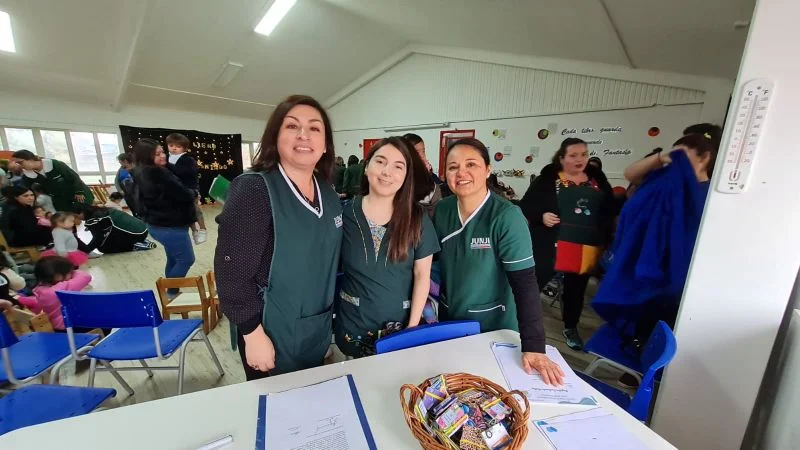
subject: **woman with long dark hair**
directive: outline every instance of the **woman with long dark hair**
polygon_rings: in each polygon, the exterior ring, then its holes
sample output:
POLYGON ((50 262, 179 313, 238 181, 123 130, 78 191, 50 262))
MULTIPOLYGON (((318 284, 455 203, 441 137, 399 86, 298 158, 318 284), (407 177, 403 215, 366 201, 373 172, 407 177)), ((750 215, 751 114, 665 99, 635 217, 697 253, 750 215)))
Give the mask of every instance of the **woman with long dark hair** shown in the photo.
POLYGON ((544 167, 540 175, 531 185, 519 204, 529 223, 536 262, 537 278, 544 287, 557 271, 564 273, 564 285, 562 299, 563 334, 569 347, 575 350, 582 350, 583 342, 577 329, 583 307, 585 293, 591 271, 598 261, 602 247, 610 242, 614 205, 613 191, 603 171, 589 164, 587 143, 578 138, 566 138, 553 156, 552 163, 544 167))
POLYGON ((35 195, 29 188, 14 186, 2 187, 2 193, 6 200, 0 215, 0 228, 8 244, 13 247, 24 247, 31 246, 44 247, 52 242, 51 228, 39 225, 38 220, 34 213, 35 201, 35 195))
POLYGON ((345 355, 353 357, 365 356, 374 353, 374 341, 386 333, 419 324, 430 287, 430 274, 433 255, 439 248, 433 224, 415 200, 414 184, 415 170, 412 157, 412 150, 402 138, 390 137, 381 140, 372 147, 364 161, 365 171, 361 186, 362 196, 357 196, 345 207, 343 216, 344 232, 342 251, 342 267, 344 276, 339 294, 340 300, 334 325, 337 345, 345 355))
POLYGON ((491 171, 488 148, 476 138, 465 138, 450 144, 446 156, 446 181, 454 195, 439 202, 434 217, 434 223, 441 245, 442 297, 439 304, 440 320, 475 320, 480 322, 482 332, 504 329, 519 330, 521 339, 522 365, 528 374, 536 370, 547 384, 561 384, 563 371, 545 355, 545 333, 530 237, 524 218, 519 208, 491 191, 487 184, 491 171))
POLYGON ((342 237, 342 210, 340 201, 330 182, 335 156, 331 123, 323 107, 314 98, 295 94, 280 103, 269 118, 250 172, 236 178, 231 184, 223 212, 217 218, 219 232, 214 263, 222 310, 236 326, 240 353, 246 377, 250 380, 322 365, 331 340, 334 291, 342 237))
MULTIPOLYGON (((135 196, 139 216, 148 226, 150 235, 164 247, 166 257, 165 278, 184 278, 195 261, 195 256, 188 228, 195 222, 194 193, 187 189, 174 174, 162 165, 166 158, 166 154, 158 141, 144 137, 136 143, 133 150, 136 165, 132 172, 135 196)), ((173 296, 178 294, 178 290, 171 290, 167 293, 173 296)))

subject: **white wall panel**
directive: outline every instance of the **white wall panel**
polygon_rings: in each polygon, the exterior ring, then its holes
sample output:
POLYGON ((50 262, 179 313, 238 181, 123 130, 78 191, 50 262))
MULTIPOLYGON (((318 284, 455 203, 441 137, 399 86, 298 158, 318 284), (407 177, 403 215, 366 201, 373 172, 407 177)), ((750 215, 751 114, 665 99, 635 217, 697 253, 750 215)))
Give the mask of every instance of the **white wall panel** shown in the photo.
POLYGON ((363 129, 413 125, 445 121, 452 122, 552 114, 622 109, 660 104, 664 105, 694 103, 703 103, 705 92, 697 90, 551 71, 480 62, 415 53, 330 108, 335 130, 363 129))

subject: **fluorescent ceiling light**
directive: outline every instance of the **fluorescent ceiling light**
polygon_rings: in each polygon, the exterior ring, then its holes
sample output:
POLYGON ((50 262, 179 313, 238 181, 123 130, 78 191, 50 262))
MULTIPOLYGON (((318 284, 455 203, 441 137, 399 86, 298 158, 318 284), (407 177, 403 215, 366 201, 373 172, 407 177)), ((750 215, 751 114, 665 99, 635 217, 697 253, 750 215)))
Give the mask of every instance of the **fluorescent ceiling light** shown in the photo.
POLYGON ((283 18, 293 6, 296 2, 296 0, 274 0, 264 16, 256 27, 254 32, 267 36, 269 36, 283 18))
POLYGON ((0 51, 12 52, 16 52, 12 30, 11 25, 10 17, 8 13, 0 10, 0 51))
POLYGON ((223 67, 219 75, 212 85, 216 87, 226 87, 233 79, 244 66, 245 65, 236 62, 228 61, 223 67))

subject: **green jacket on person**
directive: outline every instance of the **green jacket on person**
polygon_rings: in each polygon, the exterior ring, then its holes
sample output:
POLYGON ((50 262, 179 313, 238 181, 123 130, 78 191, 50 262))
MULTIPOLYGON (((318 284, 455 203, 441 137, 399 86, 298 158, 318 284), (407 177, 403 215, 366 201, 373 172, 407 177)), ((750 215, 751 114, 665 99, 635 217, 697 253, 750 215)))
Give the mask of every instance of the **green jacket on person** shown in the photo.
POLYGON ((360 189, 361 181, 364 171, 363 161, 353 165, 348 166, 344 173, 343 191, 350 197, 360 194, 360 189))
POLYGON ((58 160, 42 158, 43 167, 40 172, 27 170, 23 171, 22 185, 29 188, 37 182, 45 193, 51 196, 56 211, 73 212, 79 212, 81 204, 92 205, 94 200, 93 192, 81 179, 79 175, 66 164, 58 160))
POLYGON ((343 165, 335 167, 333 181, 334 179, 334 188, 336 192, 340 194, 344 192, 343 187, 344 189, 344 176, 347 168, 343 165))

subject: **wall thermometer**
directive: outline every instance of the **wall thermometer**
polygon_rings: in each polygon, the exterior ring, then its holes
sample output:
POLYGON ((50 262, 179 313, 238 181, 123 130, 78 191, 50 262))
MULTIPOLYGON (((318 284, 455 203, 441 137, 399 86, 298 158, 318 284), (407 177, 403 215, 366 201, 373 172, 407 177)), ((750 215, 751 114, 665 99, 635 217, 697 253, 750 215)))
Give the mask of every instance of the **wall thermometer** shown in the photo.
POLYGON ((746 191, 751 173, 756 152, 767 114, 768 108, 774 87, 772 81, 764 79, 754 79, 744 85, 734 113, 733 131, 724 154, 723 167, 718 180, 717 192, 734 194, 746 191))

